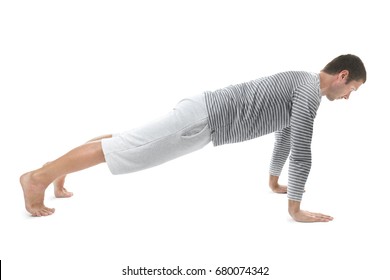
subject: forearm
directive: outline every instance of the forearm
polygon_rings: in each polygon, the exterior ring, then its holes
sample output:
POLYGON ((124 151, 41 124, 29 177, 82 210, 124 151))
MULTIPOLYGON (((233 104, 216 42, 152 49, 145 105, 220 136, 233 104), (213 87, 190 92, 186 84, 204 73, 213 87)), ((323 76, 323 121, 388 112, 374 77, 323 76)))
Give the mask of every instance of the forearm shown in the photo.
POLYGON ((290 128, 288 127, 281 131, 277 131, 275 134, 275 141, 272 155, 270 165, 270 169, 269 173, 274 176, 280 176, 283 167, 287 159, 290 152, 290 128))
POLYGON ((300 201, 302 200, 305 189, 306 182, 311 168, 311 163, 310 159, 305 161, 303 160, 298 161, 293 159, 293 155, 290 161, 288 173, 288 180, 287 184, 288 186, 288 190, 287 195, 288 199, 295 201, 300 201))

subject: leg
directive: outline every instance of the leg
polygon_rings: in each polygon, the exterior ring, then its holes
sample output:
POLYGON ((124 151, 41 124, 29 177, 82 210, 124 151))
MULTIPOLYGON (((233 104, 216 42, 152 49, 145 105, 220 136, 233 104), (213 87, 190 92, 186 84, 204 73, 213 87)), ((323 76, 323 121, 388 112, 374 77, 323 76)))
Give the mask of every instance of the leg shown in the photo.
MULTIPOLYGON (((55 179, 53 182, 54 187, 54 191, 55 197, 60 198, 68 198, 74 195, 73 194, 73 193, 66 190, 66 189, 64 186, 66 175, 64 175, 60 177, 55 179)), ((96 142, 94 141, 99 141, 106 138, 110 138, 113 136, 110 134, 106 135, 104 135, 90 140, 86 143, 96 142)))
POLYGON ((144 125, 122 133, 110 139, 106 139, 102 140, 102 145, 108 167, 113 174, 122 174, 135 172, 156 166, 200 149, 206 145, 211 141, 211 132, 208 126, 208 116, 205 102, 203 94, 190 98, 184 99, 177 104, 176 107, 167 114, 144 125))
POLYGON ((46 216, 54 213, 54 209, 48 208, 44 205, 44 196, 46 188, 56 179, 66 175, 67 174, 85 169, 96 165, 105 161, 105 160, 100 141, 96 141, 87 143, 72 150, 63 156, 45 165, 39 169, 29 172, 21 176, 20 181, 24 194, 25 204, 26 210, 34 216, 46 216))

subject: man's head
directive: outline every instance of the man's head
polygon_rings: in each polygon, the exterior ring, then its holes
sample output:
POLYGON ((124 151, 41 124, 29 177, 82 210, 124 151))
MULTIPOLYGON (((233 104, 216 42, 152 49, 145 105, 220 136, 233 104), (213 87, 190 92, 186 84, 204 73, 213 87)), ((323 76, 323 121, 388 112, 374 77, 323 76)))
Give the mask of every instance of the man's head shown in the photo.
POLYGON ((327 64, 321 72, 326 73, 328 78, 322 80, 324 80, 323 94, 326 95, 329 100, 342 99, 348 99, 352 91, 356 91, 362 84, 366 82, 366 70, 364 65, 360 58, 356 56, 351 54, 343 55, 337 57, 327 64))

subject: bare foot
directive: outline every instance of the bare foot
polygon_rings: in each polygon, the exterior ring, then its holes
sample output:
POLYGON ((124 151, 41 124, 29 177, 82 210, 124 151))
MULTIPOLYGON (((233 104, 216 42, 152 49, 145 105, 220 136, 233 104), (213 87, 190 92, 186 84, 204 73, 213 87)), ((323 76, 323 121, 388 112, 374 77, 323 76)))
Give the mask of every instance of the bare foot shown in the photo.
POLYGON ((65 176, 63 176, 58 178, 53 182, 54 188, 54 193, 56 198, 68 198, 73 196, 73 193, 66 190, 65 186, 64 188, 65 176))
POLYGON ((55 210, 54 208, 49 208, 44 205, 44 196, 47 186, 34 181, 32 177, 32 172, 30 172, 25 174, 20 177, 20 182, 24 193, 25 207, 28 212, 33 216, 39 217, 42 216, 47 216, 53 214, 55 210))

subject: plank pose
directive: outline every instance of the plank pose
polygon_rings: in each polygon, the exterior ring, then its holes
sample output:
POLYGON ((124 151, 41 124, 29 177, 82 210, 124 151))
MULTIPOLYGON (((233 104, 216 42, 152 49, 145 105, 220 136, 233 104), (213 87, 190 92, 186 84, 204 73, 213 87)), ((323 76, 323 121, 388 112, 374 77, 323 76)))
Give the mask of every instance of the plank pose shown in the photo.
POLYGON ((330 62, 318 73, 299 71, 284 72, 201 94, 181 101, 177 105, 172 111, 158 121, 146 125, 120 134, 106 135, 94 139, 76 148, 59 158, 21 176, 20 181, 23 190, 26 210, 33 216, 45 216, 53 214, 55 210, 44 205, 45 189, 54 182, 55 197, 69 197, 73 195, 64 188, 65 175, 106 162, 108 167, 113 174, 129 173, 152 167, 197 150, 212 142, 214 146, 244 141, 275 132, 276 138, 270 166, 269 186, 275 193, 287 193, 288 201, 288 212, 294 220, 301 222, 327 222, 334 219, 327 215, 301 210, 300 206, 305 185, 311 166, 311 142, 314 121, 322 96, 326 96, 329 100, 346 99, 366 81, 366 71, 363 63, 358 56, 349 54, 339 56, 330 62), (279 184, 278 180, 284 165, 290 154, 287 186, 279 184))

